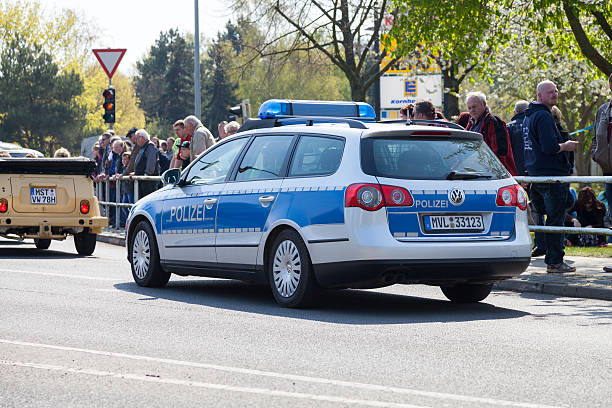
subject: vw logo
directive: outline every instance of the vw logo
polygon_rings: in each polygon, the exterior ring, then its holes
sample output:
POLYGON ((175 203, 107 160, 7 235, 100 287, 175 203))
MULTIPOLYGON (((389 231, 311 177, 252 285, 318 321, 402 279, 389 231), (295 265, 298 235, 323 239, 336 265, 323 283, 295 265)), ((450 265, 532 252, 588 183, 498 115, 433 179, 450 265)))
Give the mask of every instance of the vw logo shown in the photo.
POLYGON ((453 189, 449 191, 448 196, 449 200, 453 205, 458 206, 462 204, 464 202, 465 198, 465 194, 463 190, 457 188, 453 188, 453 189))

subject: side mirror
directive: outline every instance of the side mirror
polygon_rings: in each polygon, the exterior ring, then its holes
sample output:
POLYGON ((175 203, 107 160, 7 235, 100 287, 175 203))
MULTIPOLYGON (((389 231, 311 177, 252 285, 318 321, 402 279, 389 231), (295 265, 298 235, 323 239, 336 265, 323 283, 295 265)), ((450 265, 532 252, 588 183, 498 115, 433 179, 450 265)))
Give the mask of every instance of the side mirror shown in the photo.
POLYGON ((162 175, 162 180, 164 185, 173 184, 173 185, 178 183, 180 179, 181 171, 179 168, 173 168, 165 171, 162 175))

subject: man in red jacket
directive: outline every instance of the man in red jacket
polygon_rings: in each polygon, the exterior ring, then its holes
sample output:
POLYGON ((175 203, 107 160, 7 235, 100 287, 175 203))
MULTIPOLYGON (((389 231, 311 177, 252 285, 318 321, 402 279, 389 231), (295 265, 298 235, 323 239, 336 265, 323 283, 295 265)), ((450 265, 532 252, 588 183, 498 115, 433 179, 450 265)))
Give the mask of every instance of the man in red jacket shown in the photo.
POLYGON ((513 176, 518 175, 513 157, 511 145, 505 122, 500 118, 490 112, 486 102, 486 96, 481 92, 473 92, 467 94, 466 103, 470 117, 466 130, 481 133, 485 142, 498 158, 505 167, 513 176))

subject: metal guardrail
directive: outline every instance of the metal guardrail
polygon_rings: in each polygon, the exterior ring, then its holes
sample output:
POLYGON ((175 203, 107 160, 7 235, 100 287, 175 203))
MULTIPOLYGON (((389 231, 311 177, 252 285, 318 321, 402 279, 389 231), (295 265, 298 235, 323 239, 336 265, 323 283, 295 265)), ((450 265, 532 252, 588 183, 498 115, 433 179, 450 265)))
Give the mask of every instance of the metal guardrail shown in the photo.
MULTIPOLYGON (((120 178, 117 176, 113 176, 107 180, 95 183, 95 192, 100 204, 102 214, 108 217, 110 207, 114 207, 115 215, 115 228, 120 229, 120 208, 130 208, 135 204, 131 203, 121 203, 120 190, 120 183, 130 181, 134 182, 134 202, 138 202, 138 181, 161 181, 161 176, 125 176, 120 178), (110 194, 110 184, 113 180, 116 184, 115 191, 115 201, 107 201, 99 199, 103 196, 108 198, 110 194), (103 188, 105 192, 104 196, 102 193, 103 188)), ((514 179, 520 183, 550 184, 559 183, 612 183, 612 176, 568 176, 558 177, 552 176, 548 177, 534 176, 515 176, 514 179)), ((605 228, 563 227, 555 227, 539 225, 530 225, 529 230, 533 232, 555 233, 586 234, 612 236, 612 229, 605 228)))
MULTIPOLYGON (((515 176, 514 179, 521 183, 547 184, 566 183, 583 183, 587 184, 596 183, 612 183, 612 176, 515 176)), ((582 234, 612 236, 612 229, 606 228, 563 227, 557 227, 537 225, 530 225, 529 230, 534 232, 557 233, 582 234)), ((612 206, 612 201, 607 204, 612 206)))
POLYGON ((111 176, 107 180, 96 182, 94 182, 94 192, 99 201, 102 215, 108 217, 111 210, 109 207, 114 207, 115 215, 115 229, 121 229, 120 220, 120 212, 121 208, 131 208, 139 198, 139 190, 138 185, 139 181, 157 181, 161 182, 161 176, 125 176, 121 177, 117 176, 111 176), (133 182, 134 199, 134 203, 121 203, 121 184, 126 182, 133 182), (115 182, 115 201, 102 200, 102 197, 110 197, 110 186, 111 182, 115 182))

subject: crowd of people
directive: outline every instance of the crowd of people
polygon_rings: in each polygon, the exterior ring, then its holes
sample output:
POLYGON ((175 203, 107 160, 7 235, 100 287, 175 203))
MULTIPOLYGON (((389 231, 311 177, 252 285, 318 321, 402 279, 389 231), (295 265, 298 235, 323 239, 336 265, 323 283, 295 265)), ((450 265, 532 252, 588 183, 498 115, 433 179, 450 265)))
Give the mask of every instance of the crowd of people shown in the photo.
MULTIPOLYGON (((558 107, 558 90, 553 82, 546 80, 537 85, 536 100, 530 103, 524 100, 517 101, 511 121, 506 124, 500 117, 492 113, 487 105, 486 95, 480 92, 469 93, 466 98, 467 111, 460 114, 456 122, 468 130, 480 133, 486 143, 512 175, 545 176, 570 176, 574 170, 574 153, 578 142, 571 140, 568 131, 562 126, 562 114, 558 107)), ((539 225, 596 228, 610 227, 611 208, 596 197, 591 187, 584 187, 576 194, 567 183, 535 183, 525 186, 528 191, 533 221, 539 225)), ((575 268, 564 262, 564 249, 566 245, 592 246, 607 245, 605 236, 590 234, 570 234, 566 238, 564 234, 536 232, 532 256, 544 255, 548 273, 574 272, 575 268)), ((595 134, 592 145, 592 159, 600 165, 605 176, 612 176, 612 102, 605 102, 597 111, 594 126, 595 134)), ((429 101, 419 101, 413 105, 406 105, 400 112, 401 118, 435 120, 437 126, 444 126, 445 120, 429 101)), ((612 184, 605 184, 605 201, 612 204, 612 184)), ((609 77, 609 85, 612 92, 612 76, 609 77)))
MULTIPOLYGON (((133 203, 135 198, 134 185, 129 176, 158 176, 170 168, 186 168, 192 160, 204 151, 214 145, 216 141, 212 134, 195 115, 191 115, 172 124, 175 136, 161 141, 156 137, 152 136, 144 129, 131 128, 127 133, 124 140, 111 129, 102 134, 92 148, 92 152, 97 165, 97 169, 93 179, 98 182, 109 182, 108 201, 115 201, 118 196, 121 203, 133 203), (118 183, 120 187, 117 195, 116 187, 118 183)), ((224 121, 218 125, 219 140, 237 132, 240 126, 237 122, 233 121, 228 123, 224 121)), ((138 181, 138 197, 142 198, 159 188, 159 181, 138 181)), ((123 226, 127 217, 128 212, 127 208, 121 208, 119 224, 123 226)), ((110 224, 115 224, 115 211, 110 211, 108 215, 110 224)), ((105 190, 102 197, 106 197, 105 190)))

